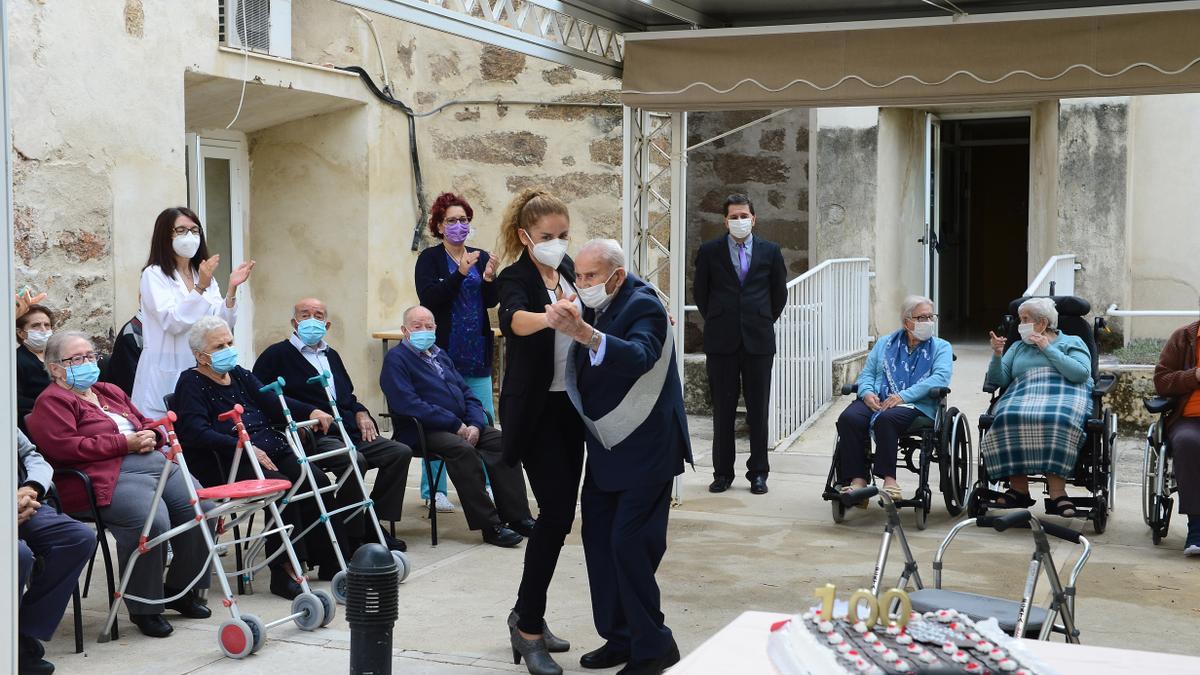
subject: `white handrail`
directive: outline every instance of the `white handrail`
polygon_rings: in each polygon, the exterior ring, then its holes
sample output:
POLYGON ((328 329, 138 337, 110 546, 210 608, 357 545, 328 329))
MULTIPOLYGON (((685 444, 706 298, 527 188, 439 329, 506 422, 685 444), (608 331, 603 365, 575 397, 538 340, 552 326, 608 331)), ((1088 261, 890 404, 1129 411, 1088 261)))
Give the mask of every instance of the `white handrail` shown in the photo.
POLYGON ((1200 309, 1196 310, 1120 310, 1117 304, 1112 304, 1106 309, 1105 314, 1109 316, 1120 317, 1191 317, 1200 316, 1200 309))
POLYGON ((768 437, 772 447, 789 442, 832 400, 832 370, 834 361, 847 355, 866 350, 869 343, 870 258, 848 258, 827 260, 787 283, 787 298, 782 315, 775 325, 777 351, 774 357, 768 418, 768 437))
POLYGON ((1061 296, 1074 294, 1074 273, 1083 267, 1076 262, 1076 254, 1062 254, 1054 256, 1049 259, 1030 283, 1023 295, 1027 297, 1034 296, 1044 296, 1050 294, 1050 283, 1055 283, 1054 294, 1061 296))

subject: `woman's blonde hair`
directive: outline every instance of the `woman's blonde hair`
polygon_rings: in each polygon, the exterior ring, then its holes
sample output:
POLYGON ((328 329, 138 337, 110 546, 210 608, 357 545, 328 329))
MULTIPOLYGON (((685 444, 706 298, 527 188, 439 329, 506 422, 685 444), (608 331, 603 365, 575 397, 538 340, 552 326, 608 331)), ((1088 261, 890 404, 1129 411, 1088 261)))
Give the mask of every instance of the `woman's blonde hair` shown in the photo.
POLYGON ((533 226, 540 218, 550 215, 561 215, 570 220, 569 210, 565 203, 553 195, 543 187, 531 187, 523 190, 509 203, 502 218, 498 240, 499 260, 500 264, 510 264, 519 258, 524 247, 517 231, 533 226))

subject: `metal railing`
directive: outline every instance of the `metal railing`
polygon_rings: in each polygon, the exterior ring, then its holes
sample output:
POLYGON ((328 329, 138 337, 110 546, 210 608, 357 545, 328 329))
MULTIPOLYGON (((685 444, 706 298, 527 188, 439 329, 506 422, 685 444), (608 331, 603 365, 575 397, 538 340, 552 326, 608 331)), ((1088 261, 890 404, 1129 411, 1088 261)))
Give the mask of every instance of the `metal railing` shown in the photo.
POLYGON ((1200 316, 1200 310, 1121 310, 1116 303, 1109 305, 1105 312, 1105 316, 1123 318, 1123 343, 1128 347, 1132 338, 1130 327, 1132 320, 1139 317, 1164 318, 1179 318, 1194 319, 1200 316))
POLYGON ((1074 286, 1075 272, 1083 268, 1076 260, 1076 254, 1063 254, 1051 257, 1041 269, 1024 292, 1024 296, 1044 296, 1053 294, 1059 296, 1074 295, 1074 286), (1051 284, 1055 288, 1051 294, 1051 284))
POLYGON ((805 423, 832 400, 832 371, 834 360, 867 349, 869 340, 870 258, 828 259, 787 284, 787 303, 775 328, 777 349, 774 359, 769 410, 768 437, 773 447, 790 442, 805 428, 805 423))

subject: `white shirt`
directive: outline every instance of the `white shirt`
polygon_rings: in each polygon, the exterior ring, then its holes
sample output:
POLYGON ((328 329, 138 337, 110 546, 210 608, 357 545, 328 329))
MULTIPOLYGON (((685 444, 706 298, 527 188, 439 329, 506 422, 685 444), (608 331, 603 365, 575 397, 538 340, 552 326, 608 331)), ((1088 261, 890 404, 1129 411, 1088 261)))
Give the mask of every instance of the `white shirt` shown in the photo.
POLYGON ((313 346, 308 346, 293 332, 289 337, 289 341, 314 368, 318 374, 330 372, 329 388, 336 400, 337 397, 336 387, 332 376, 332 372, 325 352, 329 347, 324 340, 313 346))
MULTIPOLYGON (((555 331, 555 362, 553 378, 548 391, 566 391, 566 366, 570 353, 571 344, 575 341, 571 337, 559 331, 555 331)), ((575 293, 575 289, 565 278, 560 275, 559 287, 566 298, 575 293)), ((546 289, 551 303, 558 301, 554 290, 546 289)), ((575 305, 582 314, 583 308, 582 303, 576 298, 575 305)))
POLYGON ((104 413, 111 418, 116 425, 119 433, 124 434, 135 433, 136 431, 131 422, 124 416, 107 410, 103 410, 104 413))
MULTIPOLYGON (((213 280, 203 294, 188 290, 177 271, 173 271, 169 278, 158 266, 153 265, 142 271, 140 286, 143 327, 143 350, 139 359, 134 381, 132 402, 145 417, 156 419, 166 414, 163 396, 174 392, 179 375, 196 364, 188 342, 188 332, 193 324, 205 315, 221 316, 232 328, 236 321, 236 306, 231 309, 226 306, 217 281, 213 280)), ((193 282, 198 283, 198 273, 193 273, 193 282)))

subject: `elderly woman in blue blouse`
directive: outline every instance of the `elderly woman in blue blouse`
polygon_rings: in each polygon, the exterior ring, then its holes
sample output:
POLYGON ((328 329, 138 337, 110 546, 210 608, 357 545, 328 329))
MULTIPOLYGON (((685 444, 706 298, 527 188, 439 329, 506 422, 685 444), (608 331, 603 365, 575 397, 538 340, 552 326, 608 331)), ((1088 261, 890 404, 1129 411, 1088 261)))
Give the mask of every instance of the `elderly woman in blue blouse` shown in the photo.
POLYGON ((858 397, 840 416, 836 424, 839 436, 837 448, 839 484, 847 491, 866 486, 869 481, 867 461, 868 451, 873 438, 876 450, 871 473, 884 481, 883 490, 894 499, 902 499, 902 493, 896 477, 899 438, 921 415, 933 419, 938 403, 931 393, 933 388, 949 386, 953 367, 953 357, 950 342, 933 336, 936 318, 932 301, 922 296, 910 296, 904 300, 901 313, 903 327, 879 340, 873 348, 857 381, 858 397))
POLYGON ((1025 508, 1035 503, 1029 493, 1029 475, 1045 475, 1051 505, 1049 512, 1068 517, 1075 516, 1075 507, 1066 494, 1064 477, 1072 475, 1078 453, 1084 439, 1084 425, 1090 406, 1092 384, 1090 351, 1081 338, 1057 331, 1058 311, 1050 298, 1031 298, 1018 307, 1020 341, 1005 352, 1006 339, 990 333, 993 352, 987 375, 987 382, 1006 389, 995 405, 992 426, 981 442, 981 452, 989 477, 994 480, 1007 480, 1010 487, 993 505, 1002 508, 1025 508))

